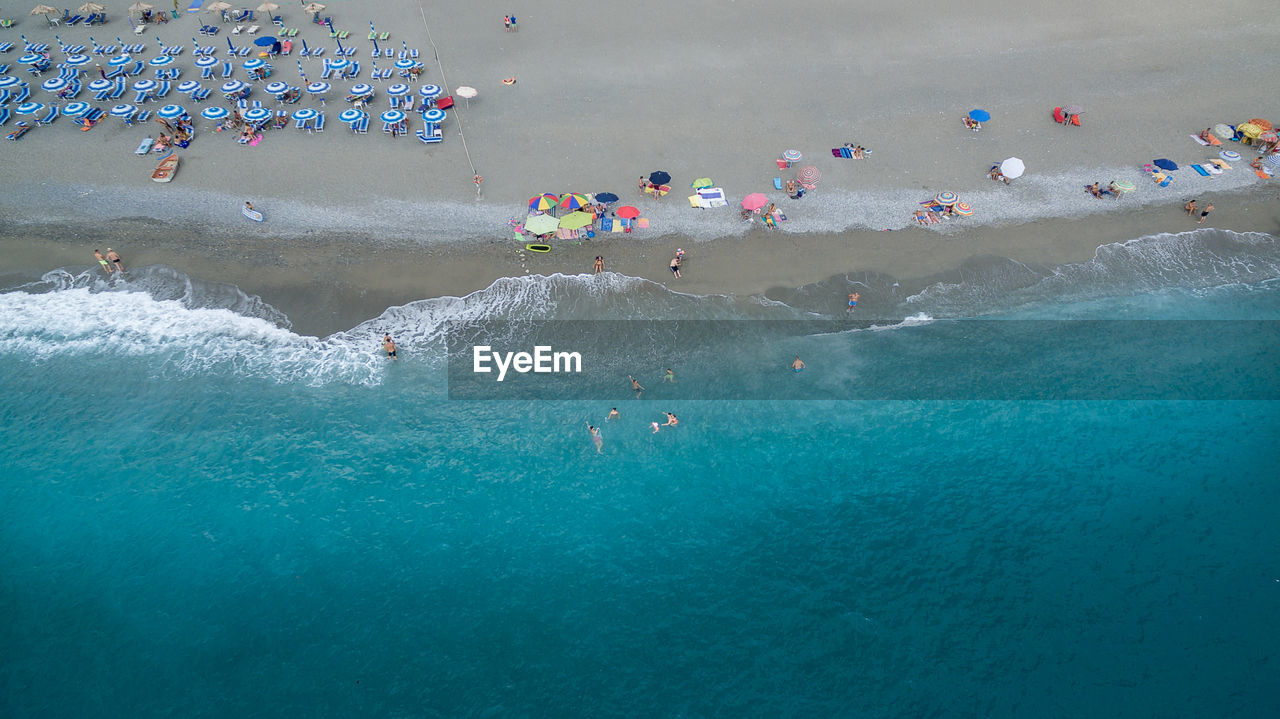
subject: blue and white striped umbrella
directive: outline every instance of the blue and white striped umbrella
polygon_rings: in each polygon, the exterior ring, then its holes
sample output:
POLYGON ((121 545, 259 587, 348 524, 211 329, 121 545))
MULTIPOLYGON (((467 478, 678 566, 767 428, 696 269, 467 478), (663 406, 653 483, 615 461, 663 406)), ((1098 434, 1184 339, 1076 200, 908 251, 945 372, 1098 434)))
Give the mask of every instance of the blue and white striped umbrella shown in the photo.
POLYGON ((267 64, 265 61, 259 58, 253 58, 243 63, 242 67, 247 70, 252 70, 260 68, 267 64))
POLYGON ((6 88, 18 86, 22 82, 19 78, 7 75, 5 76, 0 76, 0 88, 6 88))
POLYGON ((156 89, 158 84, 155 80, 145 79, 134 83, 132 87, 135 92, 150 92, 156 89))
POLYGON ((410 93, 411 89, 407 84, 399 83, 388 87, 385 91, 387 95, 398 97, 406 95, 410 93))
POLYGON ((149 60, 149 65, 156 67, 161 67, 169 65, 174 62, 174 58, 168 55, 160 55, 149 60))
POLYGON ((433 84, 422 85, 419 92, 425 99, 432 99, 439 96, 443 90, 440 86, 433 84))
POLYGON ((111 58, 108 62, 108 65, 114 67, 119 67, 132 62, 131 56, 127 54, 122 54, 111 58))
POLYGON ((137 111, 137 109, 134 105, 128 104, 120 104, 111 108, 109 115, 120 117, 125 117, 131 115, 137 111))
POLYGON ((176 88, 177 92, 185 94, 191 93, 201 89, 200 83, 194 80, 188 80, 180 83, 176 88))
POLYGON ((238 93, 246 87, 246 83, 238 80, 231 80, 221 85, 221 92, 228 94, 238 93))
POLYGON ((380 117, 383 122, 392 124, 400 122, 405 119, 405 114, 401 111, 392 109, 383 112, 380 117))
POLYGON ((218 106, 210 106, 201 111, 201 116, 207 119, 216 120, 227 117, 230 113, 226 108, 218 106))
POLYGON ((446 114, 444 111, 437 108, 430 108, 422 113, 422 115, 424 122, 435 124, 441 122, 446 118, 446 114))
POLYGON ((215 57, 206 55, 195 60, 195 66, 201 68, 210 67, 218 64, 218 61, 215 57))
POLYGON ((46 59, 42 54, 30 53, 21 57, 18 62, 25 65, 32 65, 44 62, 46 59))
POLYGON ((68 81, 60 77, 47 79, 41 84, 41 88, 49 92, 58 92, 64 89, 68 85, 68 81))
POLYGON ((177 118, 186 114, 185 108, 179 105, 173 104, 163 106, 156 112, 157 116, 162 118, 169 119, 177 118))
POLYGON ((248 122, 260 122, 270 119, 272 115, 271 111, 264 108, 252 108, 245 112, 243 116, 248 122))
POLYGON ((90 109, 90 105, 85 102, 78 101, 69 104, 62 109, 62 114, 73 117, 77 117, 85 113, 90 109))
POLYGON ((363 112, 355 108, 351 108, 344 111, 339 115, 339 119, 343 122, 347 122, 348 123, 357 121, 364 116, 363 112))
POLYGON ((303 121, 313 119, 319 115, 317 110, 310 108, 301 108, 292 114, 293 119, 303 121))
POLYGON ((74 54, 66 57, 64 63, 69 66, 74 67, 82 66, 88 64, 91 60, 90 56, 79 54, 74 54))
POLYGON ((278 81, 267 84, 264 89, 268 94, 279 95, 288 91, 289 87, 286 82, 278 81))
POLYGON ((401 60, 397 60, 393 65, 398 69, 408 69, 413 67, 416 65, 415 61, 408 59, 403 59, 401 60))
POLYGON ((362 83, 356 85, 351 88, 351 94, 359 96, 371 94, 373 91, 373 86, 362 83))
POLYGON ((335 70, 341 70, 346 68, 349 64, 348 60, 342 59, 334 59, 328 61, 329 67, 335 70))
POLYGON ((306 89, 308 93, 317 94, 321 94, 329 92, 331 88, 330 83, 320 82, 309 83, 306 89))
POLYGON ((91 92, 98 92, 110 89, 114 87, 114 83, 105 79, 97 79, 90 82, 87 87, 91 92))
POLYGON ((1271 166, 1280 168, 1280 154, 1272 153, 1264 158, 1264 163, 1271 166))
POLYGON ((46 106, 42 103, 36 102, 26 102, 19 105, 14 111, 18 114, 33 114, 42 110, 46 106))

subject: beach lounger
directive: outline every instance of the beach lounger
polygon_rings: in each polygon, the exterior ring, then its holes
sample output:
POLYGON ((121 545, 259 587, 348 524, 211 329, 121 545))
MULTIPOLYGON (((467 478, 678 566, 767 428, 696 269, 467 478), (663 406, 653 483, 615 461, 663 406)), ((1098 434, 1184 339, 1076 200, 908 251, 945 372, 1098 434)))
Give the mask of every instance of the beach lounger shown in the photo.
POLYGON ((48 111, 44 116, 37 119, 37 125, 47 125, 52 123, 59 117, 60 113, 58 106, 54 105, 48 106, 48 111))
POLYGON ((368 115, 364 115, 360 120, 355 123, 355 131, 359 134, 367 134, 369 119, 368 115))
POLYGON ((324 51, 324 47, 317 47, 312 49, 311 50, 311 56, 314 58, 322 57, 324 51))
POLYGON ((246 33, 251 35, 255 34, 259 31, 260 27, 259 25, 252 25, 246 29, 246 33))
POLYGON ((145 52, 145 45, 141 43, 136 43, 126 46, 122 46, 122 51, 132 54, 137 54, 145 52))
POLYGON ((113 69, 106 72, 105 75, 106 79, 114 79, 124 74, 125 70, 124 67, 118 67, 113 69))
POLYGON ((138 91, 135 95, 135 104, 141 104, 152 98, 151 97, 151 91, 138 91))
POLYGON ((81 44, 73 45, 64 46, 63 49, 64 54, 71 55, 82 54, 85 49, 85 46, 81 44))
POLYGON ((0 105, 4 105, 7 104, 11 96, 10 90, 5 89, 0 91, 0 105))
POLYGON ((316 117, 314 121, 314 131, 318 133, 322 132, 323 130, 325 116, 323 112, 320 112, 316 117))
POLYGON ((780 177, 774 177, 774 185, 775 189, 779 190, 783 190, 783 185, 780 177))
POLYGON ((231 34, 235 35, 239 35, 242 31, 244 27, 243 25, 237 25, 231 30, 231 34))
POLYGON ((416 135, 423 143, 428 144, 438 143, 442 142, 442 133, 438 125, 429 125, 423 130, 417 130, 416 135))
POLYGON ((0 53, 7 53, 13 49, 13 42, 4 42, 0 44, 0 53))
POLYGON ((84 16, 79 14, 78 14, 73 16, 68 17, 64 16, 63 20, 63 24, 67 26, 74 26, 84 20, 84 16))
POLYGON ((109 99, 114 100, 118 100, 124 94, 128 87, 123 83, 119 82, 115 88, 109 96, 109 99))
POLYGON ((149 118, 152 113, 152 110, 144 110, 136 115, 135 120, 137 122, 146 122, 149 118))
POLYGON ((383 57, 390 58, 394 57, 394 52, 392 48, 385 48, 383 52, 383 57))
POLYGON ((306 119, 297 119, 294 124, 296 129, 305 130, 311 132, 312 128, 310 126, 310 120, 306 119))
POLYGON ((356 78, 359 76, 361 68, 360 67, 360 63, 357 61, 352 61, 349 67, 347 75, 348 78, 356 78))
POLYGON ((234 69, 234 65, 230 62, 224 62, 222 70, 221 79, 231 79, 234 69))
POLYGON ((354 55, 357 49, 353 46, 348 47, 342 48, 340 54, 345 57, 350 57, 354 55))
POLYGON ((1192 164, 1191 167, 1195 171, 1202 176, 1209 176, 1209 172, 1202 166, 1198 164, 1192 164))
POLYGON ((171 90, 171 82, 166 80, 159 83, 159 85, 154 95, 156 99, 164 99, 171 90))
POLYGON ((153 138, 148 137, 141 141, 135 152, 136 155, 145 155, 149 153, 154 142, 153 138))
POLYGON ((212 91, 207 88, 202 88, 191 93, 192 100, 196 102, 201 102, 208 98, 212 91))
POLYGON ((211 79, 213 76, 213 66, 208 66, 203 68, 202 67, 201 78, 204 79, 211 79))
POLYGON ((116 47, 115 45, 95 45, 94 50, 94 54, 101 55, 110 55, 115 53, 116 47))
POLYGON ((131 76, 136 76, 140 74, 146 67, 146 63, 139 61, 134 66, 128 73, 131 76))
POLYGON ((329 64, 327 58, 324 64, 324 68, 321 75, 321 80, 330 80, 334 72, 333 68, 329 64))
POLYGON ((0 107, 0 126, 3 126, 7 122, 10 117, 10 110, 6 107, 0 107))
POLYGON ((96 92, 93 98, 98 101, 103 101, 107 100, 112 92, 112 87, 104 90, 96 92))
POLYGON ((20 139, 30 130, 32 126, 25 122, 20 122, 16 127, 16 129, 6 135, 6 139, 15 141, 20 139))
POLYGON ((18 92, 12 99, 13 104, 20 104, 27 101, 30 96, 30 86, 26 83, 22 83, 19 88, 18 92))

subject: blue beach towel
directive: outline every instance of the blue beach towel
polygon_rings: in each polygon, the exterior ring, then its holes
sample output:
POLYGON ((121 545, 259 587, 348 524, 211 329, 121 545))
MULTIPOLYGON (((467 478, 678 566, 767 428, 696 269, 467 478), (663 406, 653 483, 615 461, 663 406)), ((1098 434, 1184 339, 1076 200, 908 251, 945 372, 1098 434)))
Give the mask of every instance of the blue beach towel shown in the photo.
POLYGON ((1209 173, 1201 165, 1197 164, 1192 164, 1191 167, 1199 174, 1203 176, 1209 176, 1209 173))
POLYGON ((611 232, 613 227, 613 219, 608 217, 601 218, 601 232, 611 232))
POLYGON ((188 13, 198 13, 203 3, 203 0, 193 0, 187 10, 188 13))

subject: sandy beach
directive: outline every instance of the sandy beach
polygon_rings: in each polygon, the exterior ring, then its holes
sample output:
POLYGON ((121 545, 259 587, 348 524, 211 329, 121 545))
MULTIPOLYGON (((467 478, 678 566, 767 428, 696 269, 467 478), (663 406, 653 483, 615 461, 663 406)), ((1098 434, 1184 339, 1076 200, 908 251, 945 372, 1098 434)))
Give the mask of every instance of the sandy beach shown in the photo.
MULTIPOLYGON (((245 148, 201 118, 174 184, 152 184, 153 156, 137 158, 132 150, 156 125, 127 126, 113 118, 86 134, 62 120, 3 147, 6 171, 0 173, 0 216, 5 248, 0 270, 8 283, 60 266, 88 266, 93 246, 113 244, 136 264, 164 263, 198 278, 232 283, 283 308, 301 331, 320 333, 342 328, 388 305, 431 296, 467 294, 505 275, 585 272, 600 253, 611 271, 666 281, 666 262, 677 245, 691 251, 682 291, 754 294, 860 271, 922 279, 957 267, 969 258, 993 255, 1049 264, 1088 258, 1099 244, 1191 227, 1178 208, 1193 196, 1215 201, 1214 226, 1274 232, 1276 190, 1241 162, 1221 176, 1203 178, 1183 169, 1169 188, 1155 188, 1141 167, 1158 156, 1189 164, 1214 155, 1186 136, 1214 123, 1278 115, 1258 80, 1275 74, 1280 57, 1269 51, 1280 35, 1248 2, 1228 1, 1206 16, 1190 2, 1080 3, 1035 9, 1003 1, 963 10, 938 1, 909 7, 883 1, 850 9, 845 3, 657 2, 611 8, 606 19, 560 0, 518 13, 519 32, 503 32, 500 9, 385 0, 360 7, 335 3, 326 11, 368 65, 367 22, 393 33, 384 46, 419 48, 427 67, 416 83, 475 86, 480 96, 450 109, 443 144, 431 146, 374 131, 357 137, 336 120, 345 83, 337 83, 325 111, 331 116, 324 134, 273 129, 259 146, 245 148), (558 241, 552 254, 520 256, 507 224, 535 193, 614 191, 652 220, 652 229, 580 243, 558 241), (799 149, 824 175, 816 190, 797 202, 772 189, 776 158, 787 148, 799 149), (917 202, 949 189, 974 206, 976 216, 918 229, 909 217, 917 202), (748 192, 764 192, 790 217, 776 233, 738 219, 737 203, 748 192), (727 190, 729 207, 694 211, 684 199, 689 181, 705 175, 727 190), (1118 202, 1096 200, 1080 189, 1084 183, 1130 178, 1138 188, 1118 202), (638 196, 635 178, 658 168, 672 173, 673 192, 661 200, 638 196), (1008 155, 1024 158, 1029 172, 1009 186, 987 180, 986 167, 1008 155), (1086 107, 1081 128, 1050 121, 1049 110, 1070 101, 1086 107), (848 141, 874 149, 867 161, 836 159, 828 151, 848 141), (978 132, 966 131, 959 119, 976 106, 995 116, 978 132), (267 223, 250 226, 238 213, 246 198, 268 214, 267 223), (471 177, 484 175, 483 198, 476 200, 471 177)), ((4 38, 72 42, 129 33, 122 6, 105 28, 48 28, 40 17, 23 17, 4 38)), ((204 21, 224 29, 201 44, 249 43, 209 14, 187 15, 137 36, 154 55, 157 35, 167 43, 185 42, 204 21)), ((336 46, 299 8, 286 5, 281 14, 313 45, 336 46)), ((275 60, 279 79, 297 82, 296 54, 275 60)), ((319 61, 302 60, 309 76, 319 76, 319 61)), ((178 64, 192 77, 190 47, 178 64)), ((379 92, 370 109, 388 106, 379 92)))

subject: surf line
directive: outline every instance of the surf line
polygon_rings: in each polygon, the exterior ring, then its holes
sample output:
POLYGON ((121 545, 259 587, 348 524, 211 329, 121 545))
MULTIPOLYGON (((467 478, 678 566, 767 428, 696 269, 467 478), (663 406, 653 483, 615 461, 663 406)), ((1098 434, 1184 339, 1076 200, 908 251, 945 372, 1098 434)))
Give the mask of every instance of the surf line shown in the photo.
POLYGON ((522 374, 530 372, 546 374, 557 373, 582 373, 582 358, 580 352, 556 352, 549 346, 535 346, 532 353, 526 352, 494 352, 491 346, 478 345, 473 347, 473 372, 479 374, 493 373, 490 361, 498 369, 496 381, 503 382, 509 369, 522 374))

